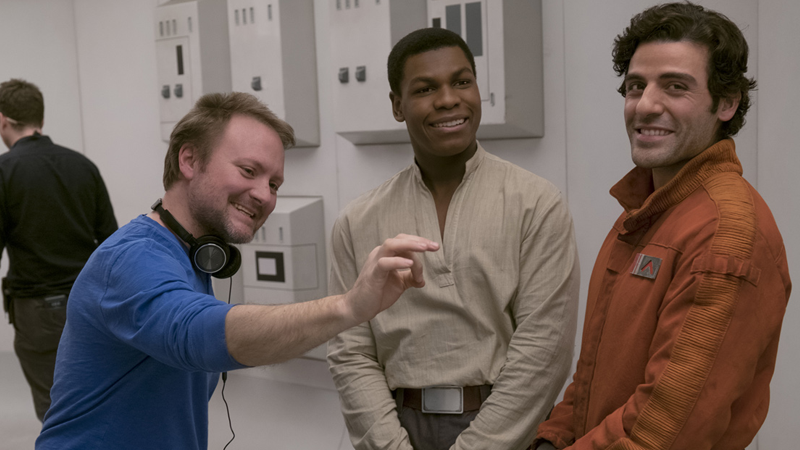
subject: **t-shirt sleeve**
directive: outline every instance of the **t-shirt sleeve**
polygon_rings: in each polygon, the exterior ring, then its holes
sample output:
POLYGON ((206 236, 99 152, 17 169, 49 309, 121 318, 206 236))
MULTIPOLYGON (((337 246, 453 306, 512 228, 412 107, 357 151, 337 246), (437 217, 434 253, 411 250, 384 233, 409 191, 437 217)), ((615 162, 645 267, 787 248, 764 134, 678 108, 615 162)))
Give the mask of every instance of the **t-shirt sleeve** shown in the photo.
POLYGON ((229 354, 225 337, 225 318, 232 305, 225 304, 209 294, 197 291, 190 280, 191 273, 162 246, 141 244, 127 248, 109 262, 104 275, 107 279, 100 285, 106 287, 100 301, 101 315, 107 329, 115 338, 167 365, 190 371, 220 372, 244 367, 229 354))

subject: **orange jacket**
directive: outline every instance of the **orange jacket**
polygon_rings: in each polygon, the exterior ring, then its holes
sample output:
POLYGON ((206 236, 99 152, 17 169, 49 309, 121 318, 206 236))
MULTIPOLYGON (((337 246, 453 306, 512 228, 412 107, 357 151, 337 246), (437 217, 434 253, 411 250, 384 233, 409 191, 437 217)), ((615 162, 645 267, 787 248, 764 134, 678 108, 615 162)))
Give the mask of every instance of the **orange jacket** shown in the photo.
POLYGON ((769 403, 769 383, 774 370, 781 325, 791 288, 784 245, 769 208, 752 186, 743 179, 733 141, 724 139, 694 158, 667 184, 654 193, 650 170, 635 168, 610 190, 625 209, 603 244, 591 276, 580 357, 572 383, 567 388, 564 400, 555 407, 549 420, 540 425, 536 438, 549 440, 559 449, 743 449, 750 443, 766 417, 769 403))

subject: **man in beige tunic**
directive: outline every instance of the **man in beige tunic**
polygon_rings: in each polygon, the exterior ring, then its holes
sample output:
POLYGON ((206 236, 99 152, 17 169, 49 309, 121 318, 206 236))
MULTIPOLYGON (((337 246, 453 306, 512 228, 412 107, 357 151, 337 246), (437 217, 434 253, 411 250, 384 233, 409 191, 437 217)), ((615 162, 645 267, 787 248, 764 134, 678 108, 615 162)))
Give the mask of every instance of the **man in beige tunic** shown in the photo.
POLYGON ((528 448, 537 426, 549 413, 570 369, 576 323, 579 271, 571 217, 559 191, 547 181, 486 152, 475 139, 482 111, 472 54, 460 36, 443 29, 432 28, 415 31, 398 42, 389 57, 390 96, 395 119, 406 123, 416 162, 347 206, 333 228, 330 293, 344 292, 352 286, 371 249, 387 237, 402 233, 421 235, 442 244, 439 252, 422 255, 426 287, 404 293, 403 300, 368 322, 337 335, 329 344, 328 358, 350 436, 355 449, 495 449, 518 450, 528 448))

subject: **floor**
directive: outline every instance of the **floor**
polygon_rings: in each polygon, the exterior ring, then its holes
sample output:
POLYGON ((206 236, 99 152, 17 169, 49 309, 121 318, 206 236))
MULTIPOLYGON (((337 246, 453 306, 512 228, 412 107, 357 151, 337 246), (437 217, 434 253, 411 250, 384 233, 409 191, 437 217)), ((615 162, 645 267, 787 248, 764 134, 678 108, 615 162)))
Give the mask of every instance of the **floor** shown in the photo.
POLYGON ((13 450, 32 449, 36 438, 40 432, 41 424, 36 417, 29 388, 26 382, 15 354, 11 352, 0 352, 0 450, 13 450))
MULTIPOLYGON (((329 389, 267 380, 234 372, 230 374, 225 393, 230 407, 236 438, 227 449, 268 448, 278 450, 309 448, 336 450, 352 450, 340 413, 337 393, 329 389)), ((35 440, 42 426, 35 415, 29 388, 25 380, 14 352, 0 352, 0 450, 33 450, 35 440)), ((225 406, 220 396, 221 384, 209 403, 209 449, 222 449, 231 437, 225 406)), ((304 366, 293 367, 289 364, 274 368, 289 373, 303 369, 307 372, 314 370, 314 366, 304 366)))

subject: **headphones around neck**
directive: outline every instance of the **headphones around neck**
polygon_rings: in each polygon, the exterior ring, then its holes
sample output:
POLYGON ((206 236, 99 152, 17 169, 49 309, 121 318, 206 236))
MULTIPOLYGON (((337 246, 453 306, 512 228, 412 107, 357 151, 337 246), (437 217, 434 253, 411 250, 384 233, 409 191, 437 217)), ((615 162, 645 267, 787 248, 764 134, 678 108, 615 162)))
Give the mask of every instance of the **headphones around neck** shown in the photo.
POLYGON ((222 279, 232 277, 238 270, 241 264, 241 254, 237 248, 225 242, 219 237, 212 235, 207 235, 195 238, 179 224, 177 220, 162 205, 162 200, 160 197, 150 208, 158 212, 162 220, 167 227, 178 235, 180 239, 190 245, 189 257, 193 267, 214 277, 222 279))

